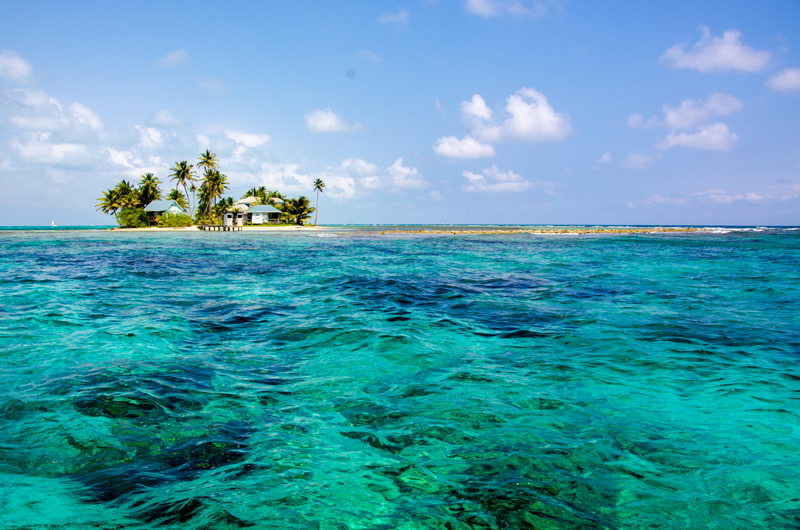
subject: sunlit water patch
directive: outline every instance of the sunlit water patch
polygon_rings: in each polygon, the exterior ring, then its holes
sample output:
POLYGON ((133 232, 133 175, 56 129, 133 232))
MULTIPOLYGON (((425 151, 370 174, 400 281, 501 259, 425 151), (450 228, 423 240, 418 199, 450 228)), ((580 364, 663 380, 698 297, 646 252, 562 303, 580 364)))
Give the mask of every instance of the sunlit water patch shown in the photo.
POLYGON ((353 231, 330 237, 241 233, 139 234, 102 232, 7 232, 0 240, 0 528, 299 528, 327 529, 610 528, 798 528, 800 515, 800 239, 797 232, 614 236, 381 236, 353 231))

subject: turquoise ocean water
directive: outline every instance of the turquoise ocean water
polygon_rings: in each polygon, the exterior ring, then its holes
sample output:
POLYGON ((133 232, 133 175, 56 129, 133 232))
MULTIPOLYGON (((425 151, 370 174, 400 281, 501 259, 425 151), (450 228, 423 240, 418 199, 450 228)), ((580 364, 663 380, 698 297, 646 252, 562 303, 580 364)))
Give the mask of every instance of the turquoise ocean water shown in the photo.
POLYGON ((89 528, 448 529, 798 528, 800 524, 800 230, 719 230, 713 234, 594 236, 527 235, 483 236, 378 235, 358 229, 318 233, 139 233, 17 230, 0 234, 0 529, 89 528))

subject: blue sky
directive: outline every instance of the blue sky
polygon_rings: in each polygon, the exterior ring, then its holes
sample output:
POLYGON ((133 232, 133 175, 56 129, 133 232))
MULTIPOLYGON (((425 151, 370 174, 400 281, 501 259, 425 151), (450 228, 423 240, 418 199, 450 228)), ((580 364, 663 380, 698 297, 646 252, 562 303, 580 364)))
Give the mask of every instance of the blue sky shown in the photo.
POLYGON ((222 7, 219 3, 182 2, 0 2, 0 225, 105 224, 112 219, 94 210, 97 196, 121 179, 135 180, 150 170, 168 186, 169 167, 179 160, 194 160, 207 146, 218 154, 236 197, 255 184, 293 196, 312 195, 311 181, 321 177, 328 185, 321 200, 320 223, 451 223, 800 224, 800 2, 598 2, 514 0, 414 0, 406 2, 240 2, 222 7))

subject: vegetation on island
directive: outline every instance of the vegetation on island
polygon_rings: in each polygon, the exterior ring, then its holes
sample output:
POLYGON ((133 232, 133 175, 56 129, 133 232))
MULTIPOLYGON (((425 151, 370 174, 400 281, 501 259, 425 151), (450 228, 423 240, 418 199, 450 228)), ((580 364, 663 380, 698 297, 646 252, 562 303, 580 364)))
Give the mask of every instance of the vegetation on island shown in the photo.
MULTIPOLYGON (((153 201, 163 199, 175 201, 187 214, 164 213, 152 221, 159 227, 179 227, 203 224, 223 224, 223 217, 226 212, 243 210, 232 197, 222 197, 229 188, 228 176, 220 172, 218 157, 207 148, 197 160, 197 164, 190 164, 187 160, 175 162, 168 179, 175 183, 175 188, 164 194, 160 187, 161 181, 152 173, 144 173, 136 185, 124 179, 114 187, 104 192, 98 200, 97 209, 107 214, 114 215, 120 227, 127 228, 147 227, 152 223, 144 209, 153 201), (201 177, 196 174, 199 170, 203 172, 201 177)), ((277 191, 260 186, 251 188, 239 200, 251 197, 257 199, 250 206, 269 205, 281 212, 280 220, 282 225, 303 225, 316 210, 307 197, 289 198, 277 191)), ((317 203, 325 185, 321 179, 315 179, 313 191, 317 193, 317 203)))

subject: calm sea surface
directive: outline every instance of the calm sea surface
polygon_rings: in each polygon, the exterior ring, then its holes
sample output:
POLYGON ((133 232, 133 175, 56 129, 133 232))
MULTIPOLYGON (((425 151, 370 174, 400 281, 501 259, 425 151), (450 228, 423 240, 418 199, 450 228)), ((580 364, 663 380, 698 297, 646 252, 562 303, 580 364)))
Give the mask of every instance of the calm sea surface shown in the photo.
POLYGON ((799 528, 800 524, 800 231, 782 230, 697 234, 602 236, 379 236, 356 230, 318 234, 222 233, 124 233, 101 231, 2 231, 0 244, 0 528, 379 529, 799 528))

